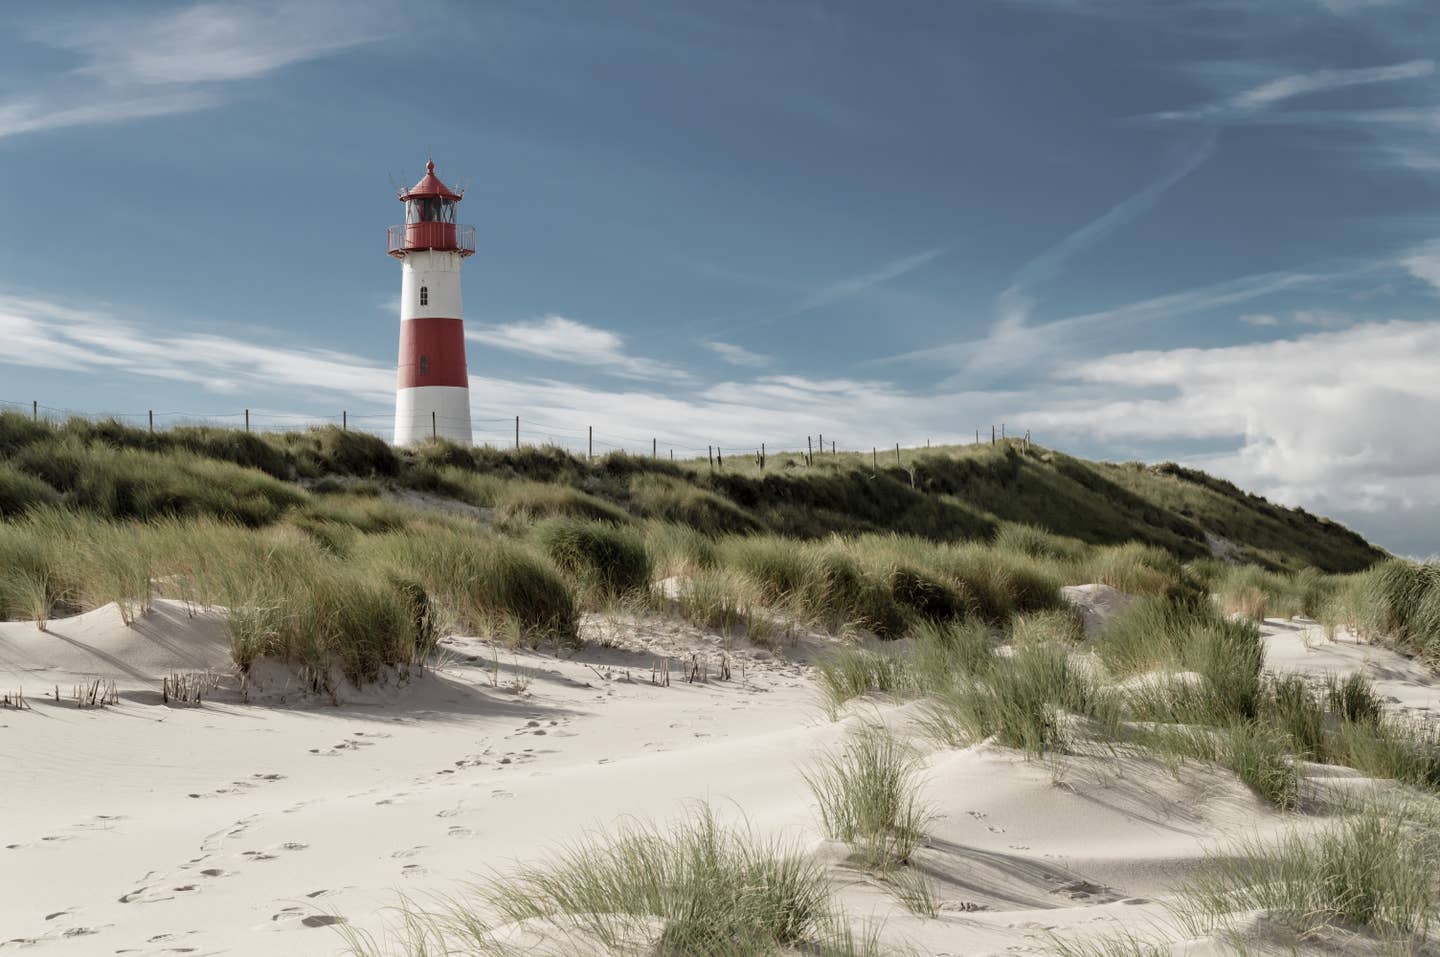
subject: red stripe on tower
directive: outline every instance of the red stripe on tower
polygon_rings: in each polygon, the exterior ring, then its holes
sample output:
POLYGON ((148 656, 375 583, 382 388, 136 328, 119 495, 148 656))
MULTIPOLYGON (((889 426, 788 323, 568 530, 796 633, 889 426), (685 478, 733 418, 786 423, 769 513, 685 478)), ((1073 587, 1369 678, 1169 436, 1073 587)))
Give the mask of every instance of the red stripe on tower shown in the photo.
POLYGON ((426 386, 468 387, 462 319, 427 317, 402 320, 401 325, 398 386, 403 389, 426 386))

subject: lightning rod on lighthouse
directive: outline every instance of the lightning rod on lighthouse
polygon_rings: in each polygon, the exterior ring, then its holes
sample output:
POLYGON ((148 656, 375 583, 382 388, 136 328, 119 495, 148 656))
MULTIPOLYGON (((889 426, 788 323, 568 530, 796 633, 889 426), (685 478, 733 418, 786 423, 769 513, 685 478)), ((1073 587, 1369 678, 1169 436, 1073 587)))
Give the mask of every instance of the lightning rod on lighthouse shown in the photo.
POLYGON ((405 224, 388 227, 388 254, 402 262, 401 320, 394 439, 396 445, 408 445, 434 435, 465 445, 473 443, 462 318, 461 265, 475 250, 475 227, 456 224, 456 208, 464 193, 450 190, 434 173, 434 162, 429 161, 426 175, 414 186, 397 194, 405 206, 405 224))

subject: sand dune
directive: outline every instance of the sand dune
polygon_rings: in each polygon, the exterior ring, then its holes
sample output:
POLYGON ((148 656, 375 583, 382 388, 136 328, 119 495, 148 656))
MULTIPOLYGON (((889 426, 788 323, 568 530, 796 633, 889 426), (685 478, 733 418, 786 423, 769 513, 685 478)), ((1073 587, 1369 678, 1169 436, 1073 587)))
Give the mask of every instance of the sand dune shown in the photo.
MULTIPOLYGON (((799 767, 821 749, 837 744, 857 719, 827 720, 804 663, 750 648, 732 651, 732 680, 685 683, 675 662, 692 654, 714 674, 723 651, 717 638, 664 621, 591 620, 586 627, 614 643, 564 659, 537 652, 497 652, 479 641, 453 639, 444 668, 332 705, 308 701, 278 674, 255 683, 247 705, 229 683, 201 708, 159 704, 159 679, 175 670, 223 669, 228 655, 218 619, 164 601, 131 628, 111 606, 37 630, 29 623, 0 623, 0 692, 24 688, 33 710, 0 712, 0 950, 44 954, 330 954, 342 949, 331 922, 376 929, 399 896, 454 892, 460 882, 629 816, 664 821, 701 799, 764 834, 783 836, 835 859, 840 900, 852 916, 884 919, 886 938, 931 954, 1046 953, 1054 937, 1146 928, 1163 919, 1166 890, 1222 838, 1283 827, 1287 820, 1226 774, 1191 765, 1174 774, 1150 759, 1101 753, 1030 762, 988 745, 934 754, 926 770, 926 795, 941 812, 915 864, 933 880, 941 905, 939 918, 915 917, 823 840, 799 767), (92 676, 116 681, 119 704, 83 710, 66 697, 72 685, 92 676), (670 686, 651 684, 651 667, 663 653, 673 660, 670 686)), ((1273 667, 1294 671, 1366 670, 1398 705, 1419 711, 1440 707, 1440 695, 1418 666, 1381 648, 1326 639, 1317 626, 1273 621, 1265 626, 1273 667)), ((873 713, 897 726, 907 719, 905 706, 881 705, 873 713)))

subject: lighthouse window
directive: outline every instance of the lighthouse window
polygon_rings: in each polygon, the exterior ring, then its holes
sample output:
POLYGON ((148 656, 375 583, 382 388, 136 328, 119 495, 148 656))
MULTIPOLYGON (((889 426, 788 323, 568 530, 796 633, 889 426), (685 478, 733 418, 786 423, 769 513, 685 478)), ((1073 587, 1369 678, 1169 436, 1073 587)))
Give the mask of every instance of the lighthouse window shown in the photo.
POLYGON ((424 306, 428 305, 428 286, 421 286, 419 292, 419 305, 424 306))
POLYGON ((422 376, 428 374, 428 356, 422 355, 419 361, 419 371, 422 376))

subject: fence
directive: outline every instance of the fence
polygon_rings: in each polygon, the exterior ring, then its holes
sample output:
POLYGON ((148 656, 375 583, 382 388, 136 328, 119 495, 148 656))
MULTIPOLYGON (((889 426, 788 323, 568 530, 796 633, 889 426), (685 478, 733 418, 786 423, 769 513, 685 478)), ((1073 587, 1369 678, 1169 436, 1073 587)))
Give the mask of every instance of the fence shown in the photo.
MULTIPOLYGON (((752 459, 763 470, 770 455, 797 455, 811 465, 817 456, 864 455, 863 447, 848 447, 833 436, 827 440, 823 434, 807 435, 803 443, 768 440, 730 441, 699 447, 687 441, 662 440, 661 436, 640 437, 607 432, 597 438, 594 426, 565 426, 519 416, 470 420, 476 443, 518 449, 524 445, 560 448, 587 459, 613 451, 686 460, 708 458, 711 464, 723 467, 725 459, 752 459)), ((93 421, 112 421, 153 432, 181 426, 207 426, 259 432, 301 431, 328 426, 370 433, 389 440, 393 427, 394 413, 355 413, 345 409, 334 415, 295 414, 248 408, 239 411, 197 412, 148 409, 142 412, 98 412, 52 407, 35 400, 24 402, 0 399, 0 411, 27 413, 34 419, 52 421, 77 418, 93 421)), ((998 444, 1017 440, 1029 446, 1030 432, 1017 436, 1003 424, 974 430, 974 443, 998 444)), ((886 444, 884 459, 902 463, 902 449, 931 448, 929 437, 920 442, 886 444)), ((871 445, 871 460, 876 469, 881 463, 880 446, 871 445)), ((448 420, 432 417, 432 427, 436 430, 448 420)))

